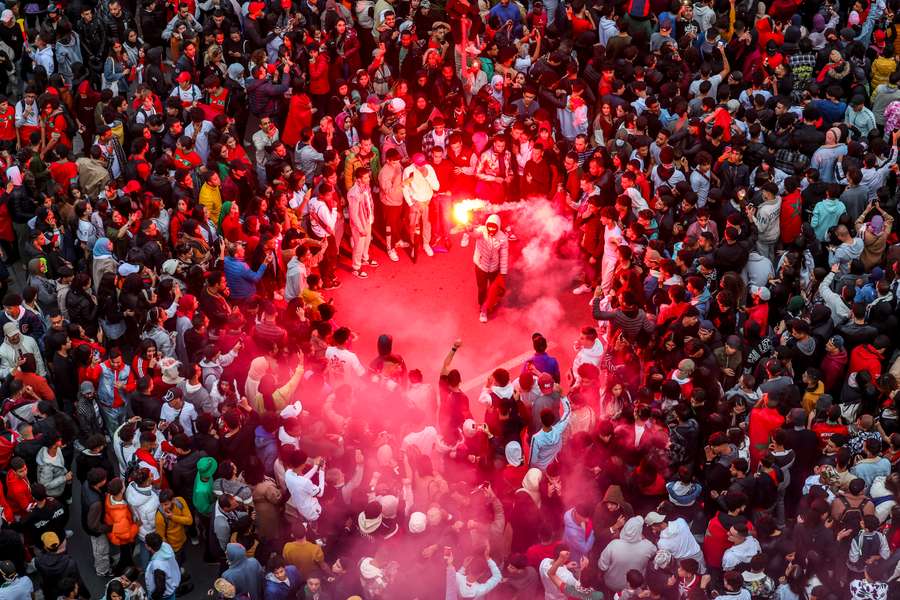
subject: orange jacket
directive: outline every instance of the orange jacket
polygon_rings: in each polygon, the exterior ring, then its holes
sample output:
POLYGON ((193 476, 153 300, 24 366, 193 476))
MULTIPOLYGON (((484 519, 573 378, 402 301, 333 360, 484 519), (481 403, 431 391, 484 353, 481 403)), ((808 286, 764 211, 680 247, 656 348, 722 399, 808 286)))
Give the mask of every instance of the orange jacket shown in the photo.
POLYGON ((112 529, 107 535, 111 543, 119 546, 128 544, 134 541, 139 531, 139 527, 134 521, 131 510, 127 502, 123 502, 114 504, 111 501, 111 496, 107 495, 105 502, 105 511, 104 520, 112 529))

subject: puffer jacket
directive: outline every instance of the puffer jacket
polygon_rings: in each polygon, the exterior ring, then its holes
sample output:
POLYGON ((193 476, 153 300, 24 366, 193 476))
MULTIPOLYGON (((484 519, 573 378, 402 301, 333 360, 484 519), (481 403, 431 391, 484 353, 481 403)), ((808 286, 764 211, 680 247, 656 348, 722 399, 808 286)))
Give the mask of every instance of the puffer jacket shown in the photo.
POLYGON ((104 519, 105 523, 111 527, 111 531, 107 535, 111 544, 119 546, 133 542, 139 532, 139 528, 134 520, 131 509, 126 501, 119 502, 114 500, 111 495, 107 495, 105 502, 105 512, 104 519))
POLYGON ((48 495, 54 497, 59 497, 63 494, 66 483, 66 474, 68 470, 65 465, 62 452, 58 450, 55 458, 51 456, 46 448, 41 448, 36 459, 38 468, 37 481, 45 487, 48 495))
POLYGON ((173 507, 172 516, 168 517, 159 507, 155 515, 156 531, 176 552, 180 550, 187 541, 187 537, 185 528, 189 526, 194 522, 186 500, 180 497, 173 498, 173 507))
POLYGON ((132 482, 127 486, 125 497, 133 512, 134 520, 139 526, 138 536, 142 541, 148 533, 156 532, 156 513, 159 506, 159 502, 157 494, 152 487, 139 487, 136 482, 132 482))

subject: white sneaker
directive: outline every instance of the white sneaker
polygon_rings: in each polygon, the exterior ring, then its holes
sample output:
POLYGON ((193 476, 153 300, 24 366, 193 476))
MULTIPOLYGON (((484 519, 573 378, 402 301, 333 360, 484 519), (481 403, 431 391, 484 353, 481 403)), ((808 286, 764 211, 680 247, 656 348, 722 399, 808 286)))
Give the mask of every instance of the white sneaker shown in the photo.
POLYGON ((423 244, 423 250, 426 255, 430 257, 434 256, 434 252, 430 245, 426 243, 427 244, 423 244))
POLYGON ((368 277, 367 273, 361 270, 355 270, 351 272, 354 273, 352 274, 359 278, 364 279, 368 277))
POLYGON ((397 242, 396 247, 403 248, 401 249, 409 248, 410 244, 405 241, 401 240, 397 242))
POLYGON ((488 317, 486 312, 482 311, 479 316, 479 322, 484 323, 488 322, 488 317))
POLYGON ((466 247, 469 245, 470 237, 468 232, 467 232, 463 234, 463 235, 460 243, 461 247, 466 247))
POLYGON ((378 262, 372 259, 370 259, 364 262, 368 267, 376 268, 380 265, 378 262))
POLYGON ((399 261, 399 257, 395 249, 393 248, 392 248, 388 250, 387 254, 390 260, 394 262, 398 262, 399 261))
POLYGON ((592 288, 586 284, 581 284, 581 285, 575 288, 572 293, 576 295, 579 295, 584 294, 589 292, 593 289, 592 288))

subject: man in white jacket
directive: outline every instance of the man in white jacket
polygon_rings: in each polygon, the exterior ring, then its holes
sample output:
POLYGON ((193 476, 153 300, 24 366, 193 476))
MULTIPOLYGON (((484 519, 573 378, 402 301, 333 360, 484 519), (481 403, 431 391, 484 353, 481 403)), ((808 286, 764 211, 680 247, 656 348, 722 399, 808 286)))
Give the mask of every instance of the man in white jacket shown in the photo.
POLYGON ((404 199, 409 207, 409 238, 414 240, 416 225, 421 221, 422 247, 427 256, 433 256, 433 251, 430 245, 431 233, 431 226, 429 216, 429 204, 435 192, 439 190, 440 185, 433 167, 427 163, 426 157, 421 153, 416 153, 412 158, 412 164, 404 169, 402 177, 402 186, 404 199))
POLYGON ((7 322, 3 327, 4 340, 0 347, 0 378, 4 378, 11 374, 19 365, 25 354, 33 354, 36 364, 36 373, 45 378, 47 373, 41 353, 36 341, 32 337, 22 334, 16 322, 7 322))

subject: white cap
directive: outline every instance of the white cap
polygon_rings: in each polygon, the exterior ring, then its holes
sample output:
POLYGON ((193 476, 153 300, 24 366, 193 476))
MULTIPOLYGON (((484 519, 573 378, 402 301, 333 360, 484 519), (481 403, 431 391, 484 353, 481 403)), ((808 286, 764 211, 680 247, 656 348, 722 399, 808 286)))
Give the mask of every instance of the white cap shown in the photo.
POLYGON ((766 287, 756 286, 750 286, 750 291, 751 295, 759 296, 760 300, 764 302, 768 302, 771 298, 771 294, 770 290, 766 287))
POLYGON ((0 12, 0 21, 5 22, 10 22, 14 20, 14 15, 12 11, 7 9, 0 12))

